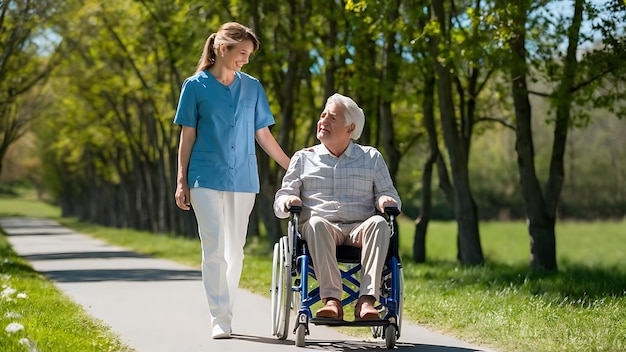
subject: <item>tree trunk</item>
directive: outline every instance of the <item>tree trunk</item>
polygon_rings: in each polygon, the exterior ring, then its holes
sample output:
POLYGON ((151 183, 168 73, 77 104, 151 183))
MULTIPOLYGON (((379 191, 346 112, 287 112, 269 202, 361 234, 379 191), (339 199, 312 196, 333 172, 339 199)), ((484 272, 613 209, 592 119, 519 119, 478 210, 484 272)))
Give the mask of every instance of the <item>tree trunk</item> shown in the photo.
POLYGON ((570 116, 570 110, 573 97, 574 78, 577 66, 576 54, 583 13, 584 0, 576 0, 574 6, 574 14, 568 37, 568 48, 561 81, 555 98, 556 112, 556 121, 550 169, 545 198, 539 185, 534 164, 534 152, 531 125, 531 111, 526 80, 528 69, 526 61, 525 36, 525 29, 527 18, 527 10, 522 8, 514 19, 517 36, 511 41, 512 55, 511 75, 513 84, 512 88, 516 118, 516 150, 518 154, 518 165, 530 237, 531 253, 531 268, 538 271, 557 271, 555 227, 559 200, 564 178, 564 159, 570 116))
MULTIPOLYGON (((398 172, 400 161, 400 153, 395 141, 395 132, 391 107, 398 79, 400 69, 399 64, 401 59, 396 51, 397 35, 394 31, 390 31, 385 37, 380 84, 382 88, 379 94, 379 111, 380 117, 379 122, 380 126, 379 130, 386 161, 391 177, 395 180, 398 172)), ((386 20, 390 23, 395 23, 399 16, 399 4, 394 0, 394 4, 390 5, 390 10, 386 20)))
MULTIPOLYGON (((458 228, 458 258, 462 264, 479 265, 484 262, 480 240, 478 224, 477 208, 471 193, 468 166, 468 152, 457 125, 454 102, 452 95, 452 79, 451 68, 437 59, 435 64, 438 77, 437 81, 441 121, 445 144, 449 154, 454 186, 454 207, 458 228)), ((447 37, 446 17, 442 0, 435 0, 433 4, 433 11, 440 28, 443 38, 447 37)), ((431 48, 434 57, 439 57, 439 52, 438 46, 441 42, 440 38, 434 36, 431 48)))
POLYGON ((434 106, 435 102, 434 93, 435 77, 432 73, 426 80, 424 86, 423 115, 423 128, 427 131, 430 154, 424 165, 424 170, 422 176, 422 189, 420 215, 416 222, 413 246, 413 260, 417 263, 422 263, 426 262, 426 236, 428 224, 431 218, 432 204, 432 174, 435 163, 440 156, 437 133, 435 126, 434 113, 434 106))
MULTIPOLYGON (((354 75, 352 79, 354 83, 345 88, 338 87, 345 90, 344 94, 350 95, 363 110, 365 115, 365 123, 359 142, 365 145, 378 145, 381 139, 381 135, 385 133, 381 113, 379 81, 379 73, 376 67, 376 55, 372 54, 377 51, 377 43, 367 35, 364 31, 355 35, 355 40, 358 40, 355 46, 355 62, 354 75)), ((383 146, 380 151, 385 151, 383 146)))
POLYGON ((546 211, 545 201, 536 173, 534 162, 534 151, 531 124, 531 110, 526 79, 528 70, 526 60, 525 37, 526 11, 521 9, 516 18, 515 27, 518 31, 517 36, 510 42, 512 50, 511 70, 512 86, 512 91, 516 120, 516 151, 518 155, 518 166, 531 244, 531 268, 541 270, 556 270, 554 225, 555 221, 546 211))
POLYGON ((569 29, 569 35, 568 39, 569 43, 564 64, 563 72, 556 96, 555 102, 556 108, 556 121, 548 182, 546 190, 546 201, 547 211, 555 220, 557 217, 558 206, 563 183, 565 178, 564 165, 565 150, 567 139, 568 130, 571 118, 571 105, 573 100, 575 80, 578 63, 576 56, 580 30, 583 14, 584 0, 576 0, 574 6, 574 13, 572 26, 569 29))
POLYGON ((516 151, 518 155, 518 167, 523 195, 531 245, 531 267, 538 269, 556 269, 556 264, 554 252, 554 231, 553 226, 554 222, 545 211, 545 203, 536 173, 534 162, 534 151, 531 127, 531 110, 526 82, 525 51, 522 38, 518 38, 514 52, 523 56, 514 55, 516 64, 512 65, 512 90, 516 119, 516 151), (548 229, 552 225, 552 230, 548 229))

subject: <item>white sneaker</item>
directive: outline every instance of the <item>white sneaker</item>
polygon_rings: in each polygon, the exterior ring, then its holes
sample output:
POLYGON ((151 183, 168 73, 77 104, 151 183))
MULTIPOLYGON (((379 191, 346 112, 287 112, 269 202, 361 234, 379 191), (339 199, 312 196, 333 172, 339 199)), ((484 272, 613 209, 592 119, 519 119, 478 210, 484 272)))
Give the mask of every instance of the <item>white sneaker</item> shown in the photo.
POLYGON ((212 338, 215 339, 229 339, 231 336, 231 329, 230 324, 226 323, 218 323, 213 326, 212 333, 212 338))

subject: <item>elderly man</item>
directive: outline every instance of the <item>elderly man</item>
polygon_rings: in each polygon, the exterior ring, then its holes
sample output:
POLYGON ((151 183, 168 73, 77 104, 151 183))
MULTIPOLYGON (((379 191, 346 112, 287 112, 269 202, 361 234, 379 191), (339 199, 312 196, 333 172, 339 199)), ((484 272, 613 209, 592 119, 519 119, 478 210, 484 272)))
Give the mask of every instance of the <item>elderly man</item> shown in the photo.
POLYGON ((307 243, 312 259, 324 306, 316 312, 316 317, 343 319, 342 298, 342 281, 336 258, 336 245, 349 245, 362 248, 361 262, 362 267, 359 297, 355 310, 355 320, 374 320, 380 318, 374 304, 380 293, 381 277, 391 236, 390 229, 385 219, 377 211, 383 212, 386 206, 400 207, 401 201, 382 156, 375 148, 354 143, 361 135, 365 121, 363 110, 350 98, 337 93, 328 98, 324 109, 317 124, 317 139, 322 143, 296 152, 283 179, 281 188, 275 195, 274 210, 277 217, 286 219, 290 205, 301 205, 303 209, 300 218, 300 232, 307 243))

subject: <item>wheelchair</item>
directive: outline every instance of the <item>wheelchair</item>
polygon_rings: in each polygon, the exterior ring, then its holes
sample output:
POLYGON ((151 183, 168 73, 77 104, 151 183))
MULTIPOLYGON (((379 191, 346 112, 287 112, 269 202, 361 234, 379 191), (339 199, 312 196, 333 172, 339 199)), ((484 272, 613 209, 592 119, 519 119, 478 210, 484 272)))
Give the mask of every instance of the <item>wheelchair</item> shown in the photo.
MULTIPOLYGON (((271 292, 271 304, 272 334, 281 340, 287 339, 290 330, 289 323, 292 309, 297 314, 292 332, 295 336, 295 344, 299 347, 305 347, 305 336, 310 334, 309 324, 335 326, 370 327, 373 338, 381 338, 385 340, 386 348, 393 349, 401 333, 404 286, 403 270, 398 250, 398 235, 394 219, 400 213, 396 207, 385 208, 385 215, 391 230, 391 240, 382 275, 379 303, 376 307, 380 316, 380 320, 362 320, 348 321, 313 317, 311 306, 320 301, 319 287, 308 279, 315 279, 315 273, 306 243, 298 231, 298 217, 302 209, 298 206, 293 206, 289 209, 290 215, 287 236, 282 236, 274 246, 271 292)), ((342 307, 359 299, 360 248, 342 245, 337 247, 337 257, 341 272, 343 292, 342 307)))

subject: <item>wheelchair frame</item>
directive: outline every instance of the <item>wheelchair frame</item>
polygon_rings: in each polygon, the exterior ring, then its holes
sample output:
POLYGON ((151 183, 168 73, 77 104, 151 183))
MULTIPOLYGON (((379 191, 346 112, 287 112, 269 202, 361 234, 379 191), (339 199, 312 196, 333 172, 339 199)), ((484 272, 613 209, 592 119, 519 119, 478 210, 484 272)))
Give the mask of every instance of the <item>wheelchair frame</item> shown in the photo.
MULTIPOLYGON (((292 206, 289 210, 291 215, 287 236, 282 236, 274 246, 271 294, 272 312, 272 333, 281 340, 288 338, 291 310, 295 311, 297 315, 293 330, 296 336, 295 344, 300 347, 305 346, 305 336, 310 334, 309 324, 337 326, 369 326, 374 338, 383 337, 387 348, 393 348, 401 334, 402 313, 404 293, 404 282, 402 266, 398 250, 398 235, 395 224, 395 217, 400 213, 396 207, 384 208, 391 231, 391 240, 382 275, 378 309, 381 319, 377 320, 359 320, 351 321, 321 318, 314 318, 310 307, 320 301, 319 286, 309 289, 309 279, 315 277, 311 258, 308 254, 308 249, 298 230, 298 219, 301 207, 292 206)), ((344 295, 348 296, 342 299, 342 307, 358 299, 360 282, 357 276, 361 271, 360 256, 360 248, 345 246, 338 246, 337 251, 338 263, 354 265, 345 270, 340 267, 344 295), (358 290, 353 290, 346 282, 355 286, 358 290)))

